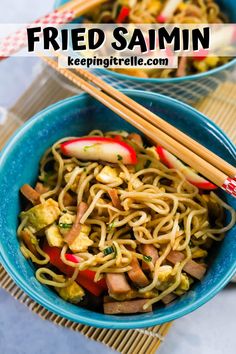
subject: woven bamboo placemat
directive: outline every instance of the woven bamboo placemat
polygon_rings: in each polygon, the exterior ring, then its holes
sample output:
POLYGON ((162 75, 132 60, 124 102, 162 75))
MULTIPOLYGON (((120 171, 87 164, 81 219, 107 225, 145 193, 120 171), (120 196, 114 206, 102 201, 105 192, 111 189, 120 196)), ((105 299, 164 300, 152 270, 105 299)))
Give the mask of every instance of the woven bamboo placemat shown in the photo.
MULTIPOLYGON (((171 323, 169 323, 144 329, 130 330, 113 330, 101 329, 80 324, 74 323, 51 312, 35 302, 16 285, 0 264, 0 286, 11 294, 14 298, 23 303, 45 320, 49 320, 57 324, 79 332, 91 339, 96 340, 123 354, 154 354, 169 330, 171 323)), ((0 122, 0 134, 1 138, 0 145, 0 149, 19 126, 30 117, 47 106, 61 99, 72 96, 77 90, 72 91, 67 84, 59 85, 56 79, 49 76, 47 70, 43 70, 42 72, 18 101, 0 122)), ((235 115, 236 101, 236 85, 232 82, 226 82, 219 87, 214 93, 197 104, 196 108, 205 114, 220 126, 235 143, 236 140, 236 119, 235 115)))

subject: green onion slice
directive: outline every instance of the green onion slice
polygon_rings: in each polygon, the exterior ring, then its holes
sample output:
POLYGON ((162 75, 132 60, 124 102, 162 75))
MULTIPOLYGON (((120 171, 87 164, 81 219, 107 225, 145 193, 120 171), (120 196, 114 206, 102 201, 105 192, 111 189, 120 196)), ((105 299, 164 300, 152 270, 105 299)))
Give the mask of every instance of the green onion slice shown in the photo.
POLYGON ((73 224, 71 222, 70 224, 64 223, 59 223, 59 227, 62 228, 67 229, 71 228, 73 224))
POLYGON ((152 260, 152 258, 153 257, 149 256, 144 255, 143 258, 144 261, 147 262, 151 262, 152 260))
POLYGON ((106 256, 114 252, 114 248, 111 246, 108 247, 103 250, 104 255, 106 256))

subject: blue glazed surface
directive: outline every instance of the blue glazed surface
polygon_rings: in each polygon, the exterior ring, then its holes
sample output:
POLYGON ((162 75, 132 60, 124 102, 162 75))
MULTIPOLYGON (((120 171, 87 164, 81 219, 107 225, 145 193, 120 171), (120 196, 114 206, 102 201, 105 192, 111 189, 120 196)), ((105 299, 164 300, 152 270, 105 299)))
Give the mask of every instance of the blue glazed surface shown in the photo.
MULTIPOLYGON (((57 140, 66 136, 82 135, 95 128, 104 130, 125 129, 132 131, 136 130, 102 105, 85 94, 59 102, 39 113, 19 129, 5 147, 0 158, 0 198, 1 202, 0 215, 0 251, 3 265, 15 281, 30 297, 50 310, 73 321, 83 323, 97 327, 116 328, 137 328, 146 327, 166 322, 182 316, 194 310, 212 298, 230 279, 236 268, 236 244, 235 240, 236 232, 235 228, 228 232, 222 244, 213 250, 210 268, 202 282, 198 282, 188 294, 166 308, 157 307, 153 313, 121 317, 98 314, 65 302, 61 299, 50 289, 38 283, 34 276, 34 267, 21 254, 16 235, 18 220, 17 216, 20 210, 20 200, 19 189, 23 183, 33 184, 38 174, 38 168, 40 159, 45 150, 57 140)), ((142 104, 194 138, 234 165, 236 161, 236 149, 220 129, 195 110, 184 104, 164 96, 135 91, 126 91, 128 95, 142 104)), ((222 193, 227 202, 236 208, 236 200, 222 193)))
MULTIPOLYGON (((107 82, 117 88, 122 89, 130 89, 144 90, 150 92, 155 92, 167 95, 174 98, 179 99, 189 104, 192 104, 214 91, 218 86, 221 83, 228 79, 231 71, 236 67, 236 59, 232 59, 231 61, 214 69, 201 73, 178 78, 141 78, 118 73, 105 69, 95 69, 94 72, 107 82)), ((216 0, 220 7, 223 13, 225 13, 232 23, 236 23, 236 11, 235 0, 216 0)), ((56 8, 69 1, 67 0, 56 0, 55 5, 56 8)))

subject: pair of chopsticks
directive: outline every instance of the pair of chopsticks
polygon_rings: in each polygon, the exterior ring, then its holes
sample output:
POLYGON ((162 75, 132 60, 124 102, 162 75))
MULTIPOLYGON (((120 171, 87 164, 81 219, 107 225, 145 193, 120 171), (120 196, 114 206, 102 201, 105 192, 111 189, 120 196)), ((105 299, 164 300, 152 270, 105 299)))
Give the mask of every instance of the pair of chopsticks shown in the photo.
POLYGON ((84 91, 99 101, 132 125, 142 132, 155 144, 160 145, 200 173, 216 185, 235 197, 236 197, 236 168, 228 163, 200 144, 155 114, 106 83, 102 80, 91 73, 83 69, 75 69, 76 73, 67 69, 59 68, 56 61, 50 58, 42 57, 45 62, 84 91))
MULTIPOLYGON (((81 16, 88 11, 94 7, 108 1, 109 0, 72 0, 67 3, 61 6, 57 9, 50 13, 32 22, 32 23, 26 27, 30 28, 36 25, 43 24, 43 25, 58 24, 64 24, 68 23, 81 16)), ((26 28, 23 28, 5 38, 0 41, 0 61, 10 56, 15 54, 23 48, 27 46, 27 37, 26 28)))

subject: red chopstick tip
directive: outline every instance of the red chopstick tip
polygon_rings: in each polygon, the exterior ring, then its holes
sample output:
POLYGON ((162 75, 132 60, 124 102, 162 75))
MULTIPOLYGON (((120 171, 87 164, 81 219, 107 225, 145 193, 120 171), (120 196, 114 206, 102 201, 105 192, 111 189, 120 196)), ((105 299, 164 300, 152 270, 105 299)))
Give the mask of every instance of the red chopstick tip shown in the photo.
POLYGON ((232 178, 228 177, 227 178, 224 183, 223 182, 222 189, 223 189, 229 194, 235 197, 236 197, 236 180, 232 178))

